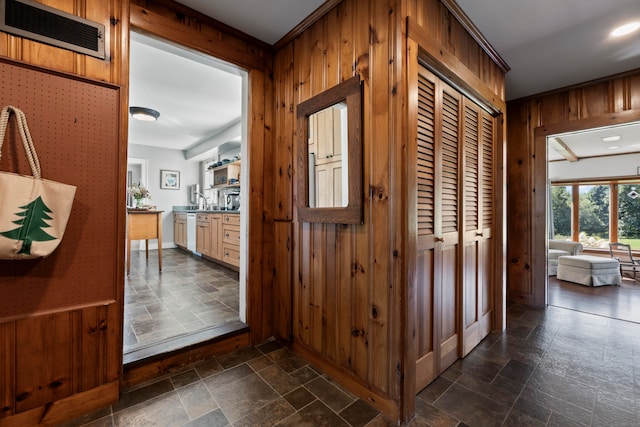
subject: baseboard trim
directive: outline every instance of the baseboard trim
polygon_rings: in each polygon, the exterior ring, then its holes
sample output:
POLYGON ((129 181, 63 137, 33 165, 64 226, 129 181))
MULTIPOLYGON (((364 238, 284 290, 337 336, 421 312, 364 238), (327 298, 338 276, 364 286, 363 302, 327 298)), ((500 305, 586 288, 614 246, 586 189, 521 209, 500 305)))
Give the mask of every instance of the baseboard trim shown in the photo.
POLYGON ((104 407, 113 403, 119 399, 119 387, 118 380, 86 391, 78 393, 43 406, 25 411, 6 418, 0 419, 0 427, 20 427, 42 425, 56 425, 76 418, 82 415, 104 407))

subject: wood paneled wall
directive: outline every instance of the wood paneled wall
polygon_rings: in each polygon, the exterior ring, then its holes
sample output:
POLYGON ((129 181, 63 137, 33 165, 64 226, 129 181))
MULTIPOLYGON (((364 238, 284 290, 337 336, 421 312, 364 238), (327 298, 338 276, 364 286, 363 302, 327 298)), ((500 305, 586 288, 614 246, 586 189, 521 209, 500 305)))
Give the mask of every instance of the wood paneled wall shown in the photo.
MULTIPOLYGON (((124 188, 124 172, 126 165, 126 126, 118 127, 127 121, 128 43, 129 17, 128 0, 48 0, 39 2, 102 24, 106 27, 107 58, 102 60, 0 32, 0 56, 53 70, 121 86, 121 94, 110 111, 113 118, 105 126, 118 128, 109 148, 116 151, 113 167, 104 171, 104 179, 94 182, 93 195, 101 191, 111 195, 103 200, 116 201, 112 206, 100 205, 97 211, 87 204, 86 182, 80 183, 87 170, 103 170, 102 159, 79 152, 76 145, 60 143, 56 150, 57 156, 42 158, 43 176, 47 179, 47 171, 65 170, 66 182, 80 185, 68 227, 69 234, 62 242, 59 251, 74 253, 73 248, 95 247, 91 270, 116 272, 91 283, 95 288, 92 294, 109 296, 108 300, 84 300, 81 306, 72 306, 74 297, 63 293, 85 286, 91 279, 82 257, 69 255, 63 261, 55 256, 36 261, 3 262, 0 278, 0 295, 3 300, 11 300, 12 296, 3 294, 17 281, 24 281, 31 273, 43 287, 33 287, 33 292, 41 292, 42 298, 50 291, 68 301, 43 311, 36 306, 14 307, 10 320, 0 324, 0 425, 15 425, 56 424, 94 408, 101 407, 118 398, 122 355, 122 305, 125 219, 124 188), (108 218, 104 223, 113 224, 109 237, 100 242, 110 246, 103 251, 95 245, 95 235, 83 227, 96 221, 96 217, 108 218), (53 275, 48 287, 39 272, 54 274, 56 263, 67 267, 65 271, 86 271, 86 276, 73 276, 73 283, 56 285, 53 275), (80 159, 83 163, 83 170, 78 169, 76 175, 69 171, 69 164, 76 164, 80 159)), ((72 134, 63 128, 67 122, 58 124, 62 134, 72 134)), ((6 317, 7 313, 0 313, 0 318, 6 317)), ((34 121, 42 118, 28 117, 34 121)), ((40 306, 47 307, 46 300, 40 306)))
POLYGON ((546 135, 604 126, 631 121, 640 120, 640 69, 625 74, 569 88, 514 101, 508 102, 508 144, 507 149, 508 191, 507 247, 508 273, 508 299, 542 307, 546 304, 546 269, 546 199, 546 135))
POLYGON ((405 243, 408 216, 405 196, 406 162, 416 160, 406 158, 406 85, 407 17, 420 25, 413 25, 445 58, 451 68, 473 77, 473 82, 504 106, 504 73, 478 45, 439 0, 418 1, 386 0, 344 0, 292 41, 276 52, 274 62, 275 186, 271 204, 275 226, 274 307, 285 308, 274 312, 275 334, 292 340, 295 348, 395 420, 412 416, 415 387, 415 356, 409 349, 414 345, 411 327, 413 312, 409 310, 407 258, 405 243), (294 206, 296 190, 293 184, 296 133, 295 122, 296 105, 355 75, 359 75, 363 83, 363 153, 364 223, 360 225, 342 225, 298 222, 294 206))
MULTIPOLYGON (((108 264, 117 279, 108 285, 111 293, 116 289, 116 300, 48 311, 40 315, 27 311, 14 316, 15 320, 0 324, 0 425, 56 424, 85 412, 105 405, 118 398, 122 371, 122 308, 124 283, 125 203, 124 197, 127 148, 128 41, 130 26, 235 64, 249 73, 249 115, 248 120, 251 204, 249 212, 248 309, 247 316, 254 344, 272 335, 271 305, 272 299, 271 284, 275 228, 264 203, 273 171, 271 127, 273 111, 271 71, 271 47, 170 0, 37 0, 49 6, 104 24, 106 28, 107 60, 100 60, 0 32, 0 56, 75 75, 119 85, 122 94, 118 113, 119 139, 112 143, 118 148, 119 160, 108 173, 118 187, 104 190, 116 195, 117 205, 100 207, 102 214, 116 216, 117 226, 112 230, 115 256, 101 257, 96 253, 96 262, 108 264)), ((64 157, 65 146, 59 146, 60 157, 64 157)), ((82 238, 91 239, 91 233, 85 232, 82 238)), ((0 279, 0 293, 5 274, 0 279)))

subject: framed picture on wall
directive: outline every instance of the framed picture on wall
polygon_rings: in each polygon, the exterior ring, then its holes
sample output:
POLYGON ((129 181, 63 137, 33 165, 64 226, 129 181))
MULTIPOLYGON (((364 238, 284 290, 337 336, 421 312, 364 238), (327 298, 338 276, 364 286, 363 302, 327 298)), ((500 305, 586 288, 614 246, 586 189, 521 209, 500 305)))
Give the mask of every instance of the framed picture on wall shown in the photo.
POLYGON ((160 189, 174 189, 176 190, 180 188, 180 172, 171 170, 161 170, 161 180, 160 189))

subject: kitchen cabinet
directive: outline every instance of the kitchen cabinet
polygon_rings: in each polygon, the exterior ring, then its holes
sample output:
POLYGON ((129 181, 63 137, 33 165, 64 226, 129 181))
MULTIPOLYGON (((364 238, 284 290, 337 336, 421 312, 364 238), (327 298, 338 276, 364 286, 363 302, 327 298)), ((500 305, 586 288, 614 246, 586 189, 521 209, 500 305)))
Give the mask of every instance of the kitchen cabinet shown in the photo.
POLYGON ((343 174, 343 158, 342 153, 347 151, 346 146, 348 142, 347 129, 345 125, 346 117, 346 104, 340 103, 310 115, 308 119, 309 132, 308 149, 310 156, 310 168, 313 168, 315 187, 313 192, 315 196, 309 203, 315 207, 344 207, 348 201, 343 200, 343 184, 347 181, 343 174))
POLYGON ((210 228, 211 246, 210 257, 218 260, 222 259, 222 248, 220 243, 222 234, 222 214, 210 214, 210 228))
POLYGON ((224 262, 234 266, 239 267, 240 263, 240 214, 222 214, 222 259, 224 262))
POLYGON ((196 252, 206 256, 211 256, 212 241, 211 234, 210 214, 206 213, 198 213, 196 216, 196 252))
POLYGON ((235 162, 224 165, 214 168, 213 173, 213 183, 214 187, 225 187, 232 186, 239 187, 240 177, 240 161, 235 162))
POLYGON ((223 262, 229 265, 239 268, 240 262, 240 214, 198 213, 196 217, 196 251, 206 258, 223 262))
POLYGON ((241 163, 239 160, 225 164, 219 165, 217 161, 211 160, 203 161, 203 193, 207 201, 211 204, 218 205, 219 190, 227 188, 240 188, 240 173, 241 163))
POLYGON ((187 213, 179 213, 175 212, 174 215, 174 243, 181 248, 186 249, 187 243, 187 213))

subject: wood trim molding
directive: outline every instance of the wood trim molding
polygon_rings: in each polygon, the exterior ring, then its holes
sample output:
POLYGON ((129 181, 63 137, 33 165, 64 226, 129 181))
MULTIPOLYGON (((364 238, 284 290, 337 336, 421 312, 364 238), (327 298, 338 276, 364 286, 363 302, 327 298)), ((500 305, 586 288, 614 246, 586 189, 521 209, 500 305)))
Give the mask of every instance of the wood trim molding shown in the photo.
POLYGON ((175 372, 189 365, 203 361, 214 356, 230 352, 242 348, 250 346, 250 331, 244 330, 218 339, 214 339, 185 348, 152 357, 125 365, 123 370, 122 381, 123 391, 129 390, 140 384, 166 374, 175 372))
POLYGON ((640 121, 640 109, 613 113, 565 122, 540 126, 534 129, 534 138, 542 137, 546 138, 547 136, 551 135, 584 130, 593 128, 609 126, 637 121, 640 121))
MULTIPOLYGON (((546 232, 546 216, 547 202, 546 191, 535 191, 535 189, 544 189, 547 185, 547 145, 546 140, 547 136, 552 135, 626 123, 640 120, 640 109, 617 112, 565 122, 561 122, 537 127, 534 130, 533 148, 534 152, 533 177, 534 192, 532 194, 532 207, 531 218, 532 224, 540 224, 532 228, 532 246, 531 250, 533 260, 545 260, 547 255, 546 246, 547 237, 546 232)), ((533 300, 531 304, 537 307, 543 307, 547 301, 547 282, 546 269, 533 269, 532 280, 532 288, 533 300)), ((577 240, 577 231, 572 224, 572 238, 577 240)), ((573 223, 577 222, 576 216, 573 212, 573 223)), ((577 192, 574 186, 574 194, 577 192)))
POLYGON ((418 43, 419 48, 424 54, 419 55, 421 59, 427 55, 427 64, 433 68, 446 80, 450 82, 465 94, 482 104, 493 107, 496 111, 502 113, 506 112, 506 102, 495 93, 481 80, 474 74, 458 59, 452 54, 445 50, 438 41, 429 35, 429 31, 425 29, 414 19, 410 17, 407 20, 407 36, 418 43))
POLYGON ((292 350, 303 358, 319 368, 322 372, 327 374, 349 390, 356 391, 359 396, 366 397, 366 401, 391 420, 399 420, 399 408, 393 400, 388 396, 376 390, 370 385, 365 383, 360 379, 354 376, 352 372, 347 371, 331 362, 328 362, 326 358, 304 345, 297 342, 292 343, 292 350))
POLYGON ((44 425, 56 425, 83 415, 89 411, 101 408, 117 401, 119 397, 119 391, 118 380, 83 392, 76 393, 68 397, 55 401, 43 406, 31 409, 21 413, 5 418, 0 418, 0 424, 4 427, 10 427, 44 425))
MULTIPOLYGON (((131 27, 139 29, 147 33, 166 39, 170 40, 183 46, 197 50, 204 53, 245 68, 253 68, 264 70, 265 68, 266 59, 255 52, 233 49, 229 47, 229 44, 223 43, 203 33, 199 33, 191 30, 180 23, 172 21, 160 15, 142 7, 132 4, 130 17, 131 27)), ((264 53, 270 54, 270 49, 264 53)))
POLYGON ((230 35, 262 49, 269 51, 273 48, 267 43, 219 21, 211 17, 201 13, 191 8, 173 0, 153 0, 154 3, 166 7, 171 10, 176 12, 176 14, 180 14, 191 17, 192 20, 202 22, 212 26, 228 35, 230 35))
POLYGON ((327 0, 313 12, 273 45, 274 51, 278 51, 291 42, 308 28, 321 18, 333 8, 342 2, 342 0, 327 0))
MULTIPOLYGON (((640 68, 632 70, 591 80, 573 85, 563 87, 520 98, 509 100, 509 103, 516 103, 525 102, 549 96, 560 94, 565 94, 570 91, 593 86, 602 83, 609 83, 615 80, 622 79, 629 77, 640 75, 640 68)), ((630 108, 630 102, 626 100, 625 104, 626 104, 625 108, 630 108)))
POLYGON ((466 14, 454 0, 440 0, 443 5, 453 14, 460 23, 478 43, 480 46, 487 54, 500 68, 505 74, 510 70, 509 66, 488 41, 466 14))

